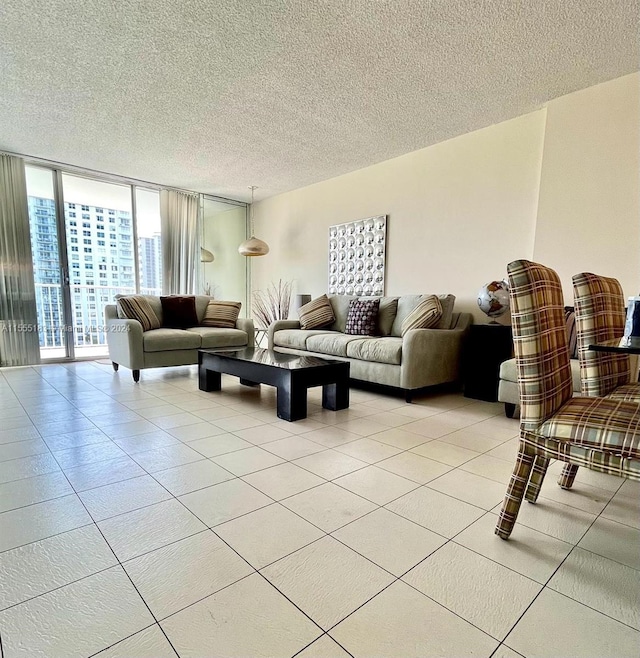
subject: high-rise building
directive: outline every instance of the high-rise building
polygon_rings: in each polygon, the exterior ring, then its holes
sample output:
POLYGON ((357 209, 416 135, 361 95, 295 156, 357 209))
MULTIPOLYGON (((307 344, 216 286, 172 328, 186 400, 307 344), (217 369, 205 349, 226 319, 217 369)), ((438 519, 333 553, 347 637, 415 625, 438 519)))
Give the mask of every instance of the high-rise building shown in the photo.
MULTIPOLYGON (((117 293, 135 293, 135 265, 132 217, 129 211, 65 202, 65 228, 68 256, 72 316, 69 324, 74 327, 76 345, 103 344, 105 339, 103 330, 105 304, 113 302, 117 293)), ((36 294, 41 346, 63 346, 63 303, 61 285, 61 271, 54 200, 30 196, 28 199, 36 294)), ((159 294, 161 282, 161 256, 160 235, 155 235, 151 238, 141 238, 138 244, 143 292, 159 294)))
POLYGON ((138 241, 139 255, 140 281, 140 289, 143 294, 160 294, 162 286, 162 266, 161 235, 157 233, 150 237, 139 237, 138 241))

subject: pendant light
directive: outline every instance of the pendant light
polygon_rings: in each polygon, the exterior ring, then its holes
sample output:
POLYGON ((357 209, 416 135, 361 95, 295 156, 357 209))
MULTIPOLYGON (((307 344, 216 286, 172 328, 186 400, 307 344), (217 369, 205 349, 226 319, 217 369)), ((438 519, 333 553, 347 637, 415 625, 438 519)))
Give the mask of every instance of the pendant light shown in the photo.
POLYGON ((201 247, 200 251, 201 257, 201 259, 200 259, 202 263, 209 263, 214 261, 215 259, 214 255, 211 251, 201 247))
POLYGON ((254 191, 258 186, 250 186, 251 194, 250 217, 250 229, 251 237, 239 246, 238 250, 241 255, 248 257, 263 256, 269 253, 269 247, 266 242, 259 239, 254 236, 254 191))

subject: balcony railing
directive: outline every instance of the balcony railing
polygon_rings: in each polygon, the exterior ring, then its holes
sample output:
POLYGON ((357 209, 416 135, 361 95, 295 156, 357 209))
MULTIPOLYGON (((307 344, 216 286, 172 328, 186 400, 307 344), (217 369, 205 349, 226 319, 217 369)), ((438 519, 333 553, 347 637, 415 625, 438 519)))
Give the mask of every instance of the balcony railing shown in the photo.
MULTIPOLYGON (((65 334, 72 333, 76 356, 100 356, 106 354, 106 337, 104 315, 104 306, 109 303, 114 303, 116 294, 135 294, 135 288, 124 286, 120 287, 93 285, 70 285, 71 295, 72 318, 65 323, 62 290, 60 284, 50 284, 36 283, 35 287, 38 318, 38 329, 41 354, 43 358, 65 357, 65 334)), ((161 295, 160 289, 140 288, 140 294, 161 295)))

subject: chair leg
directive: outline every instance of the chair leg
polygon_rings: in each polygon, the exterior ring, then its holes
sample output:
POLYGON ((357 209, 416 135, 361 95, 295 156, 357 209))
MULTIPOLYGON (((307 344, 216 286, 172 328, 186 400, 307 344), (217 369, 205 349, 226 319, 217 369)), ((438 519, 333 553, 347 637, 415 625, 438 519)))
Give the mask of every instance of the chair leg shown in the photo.
POLYGON ((112 366, 114 371, 117 372, 119 368, 119 364, 115 362, 112 362, 112 366))
POLYGON ((139 382, 140 378, 140 370, 133 370, 132 373, 134 382, 137 383, 139 382))
POLYGON ((549 463, 549 459, 539 455, 535 457, 529 483, 525 493, 525 497, 528 502, 532 503, 536 503, 549 463))
POLYGON ((513 418, 515 412, 516 406, 515 404, 509 403, 505 403, 505 416, 509 418, 513 418))
POLYGON ((525 452, 521 443, 514 469, 508 487, 495 532, 501 539, 508 539, 513 529, 531 472, 535 456, 525 452))
POLYGON ((558 482, 561 488, 566 489, 571 489, 578 470, 578 466, 574 464, 565 463, 564 467, 558 482))

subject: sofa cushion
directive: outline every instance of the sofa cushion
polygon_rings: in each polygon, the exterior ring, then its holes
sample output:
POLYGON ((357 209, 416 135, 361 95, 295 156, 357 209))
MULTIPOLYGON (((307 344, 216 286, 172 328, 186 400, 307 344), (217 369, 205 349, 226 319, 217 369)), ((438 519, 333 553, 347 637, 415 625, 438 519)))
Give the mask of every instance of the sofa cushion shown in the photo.
POLYGON ((233 347, 247 345, 248 339, 246 332, 233 328, 207 327, 190 327, 186 331, 200 336, 201 340, 200 348, 207 349, 222 347, 233 347))
MULTIPOLYGON (((399 298, 397 314, 392 327, 391 335, 400 337, 402 333, 401 327, 403 322, 407 316, 417 305, 421 299, 429 295, 404 295, 399 298)), ((443 312, 439 322, 434 328, 437 329, 450 329, 453 316, 453 309, 455 301, 455 296, 450 294, 437 296, 442 307, 443 312)))
POLYGON ((197 349, 201 347, 201 339, 198 334, 179 329, 167 328, 160 328, 143 333, 143 348, 145 352, 155 352, 175 350, 193 349, 197 349))
POLYGON ((376 299, 354 299, 350 300, 348 313, 345 330, 345 334, 355 335, 374 336, 377 332, 377 320, 380 301, 377 297, 376 299))
POLYGON ((328 328, 331 330, 344 333, 346 325, 346 323, 349 307, 349 302, 356 297, 344 295, 332 295, 327 297, 333 309, 335 320, 328 328))
POLYGON ((438 324, 442 315, 442 309, 441 304, 437 296, 433 295, 429 295, 420 300, 416 306, 405 318, 401 327, 401 332, 403 336, 408 331, 413 329, 428 328, 433 328, 438 324))
POLYGON ((308 336, 306 343, 306 349, 313 352, 335 356, 347 357, 347 346, 350 342, 355 341, 363 340, 363 337, 343 334, 338 332, 329 332, 318 335, 308 336))
POLYGON ((389 336, 397 313, 398 301, 398 297, 381 297, 378 315, 378 335, 383 336, 389 336))
POLYGON ((346 355, 350 358, 380 363, 396 365, 400 365, 402 357, 402 338, 392 337, 378 337, 374 338, 367 338, 351 342, 347 344, 346 355))
POLYGON ((335 316, 331 305, 326 295, 322 295, 299 308, 298 313, 302 330, 309 330, 321 327, 326 327, 332 324, 335 320, 335 316))
POLYGON ((331 333, 325 330, 311 330, 290 329, 286 330, 280 330, 275 332, 273 337, 274 345, 277 346, 303 350, 307 350, 307 338, 311 336, 321 335, 331 333))
POLYGON ((198 324, 198 320, 195 303, 195 296, 171 295, 169 296, 161 296, 160 299, 163 311, 163 326, 168 328, 185 329, 198 324))
POLYGON ((148 300, 143 295, 131 295, 129 296, 118 296, 117 301, 117 311, 119 316, 124 318, 137 320, 141 324, 143 332, 160 328, 160 321, 148 300))
POLYGON ((210 327, 227 328, 231 329, 235 328, 238 317, 242 306, 241 302, 216 300, 210 300, 207 305, 204 316, 200 322, 201 326, 210 327))

